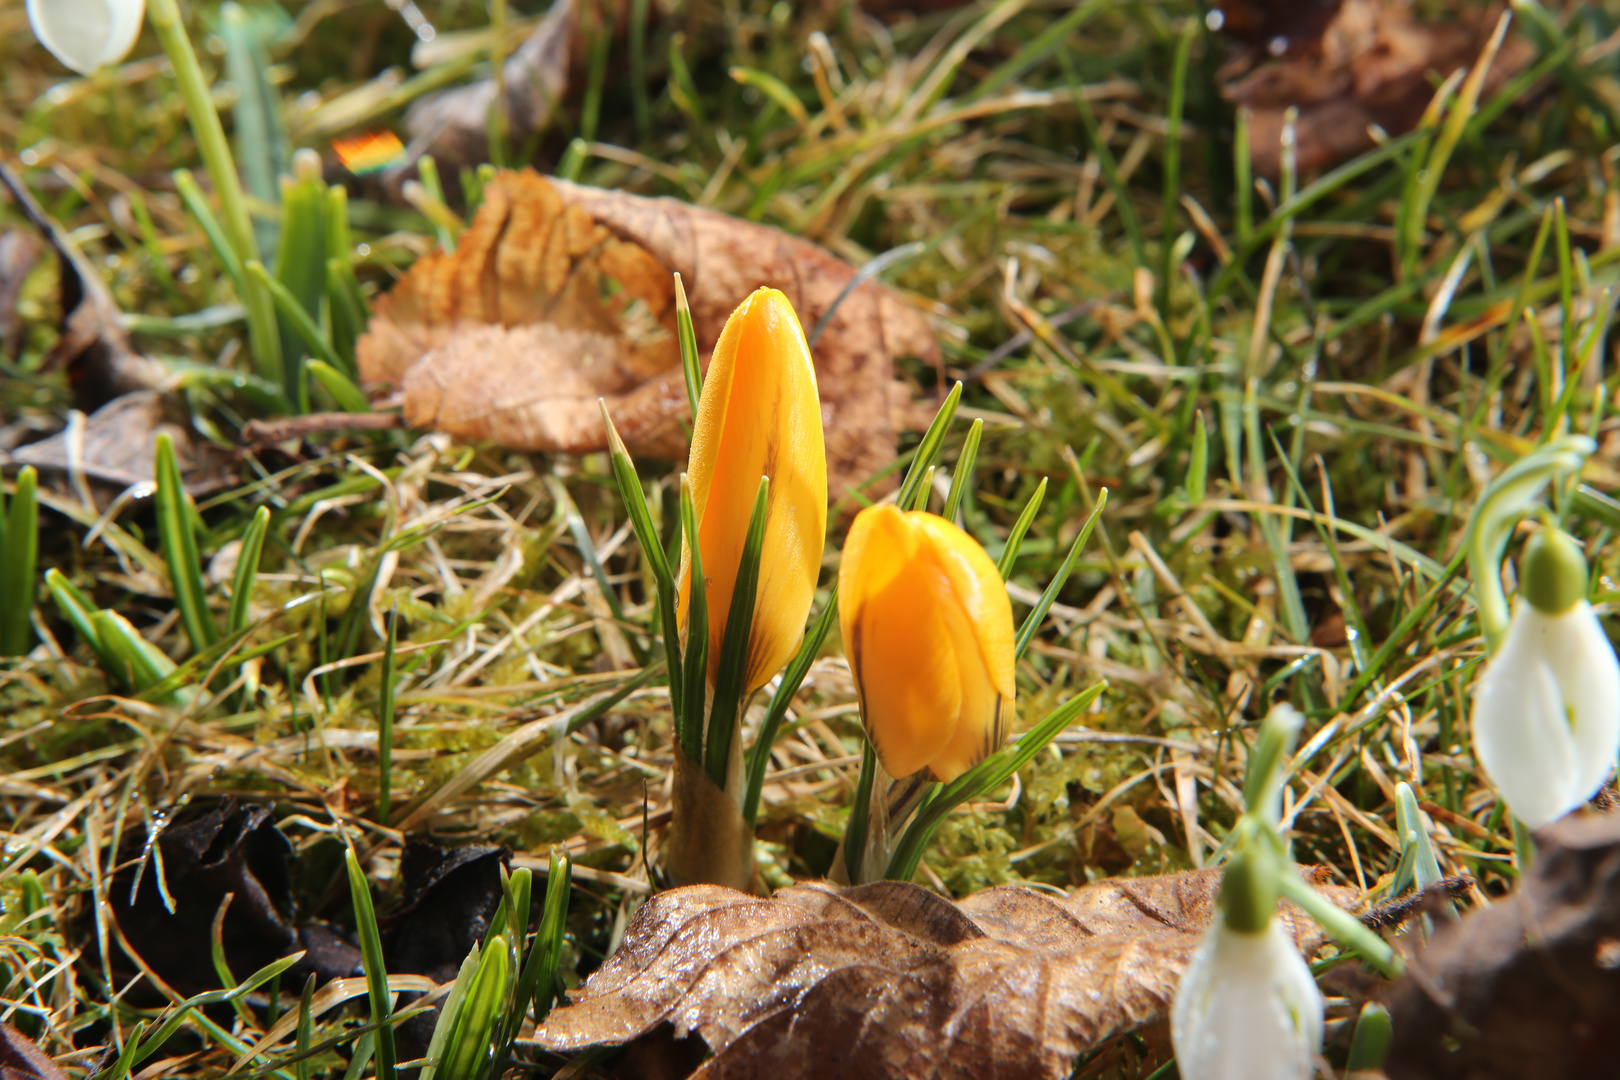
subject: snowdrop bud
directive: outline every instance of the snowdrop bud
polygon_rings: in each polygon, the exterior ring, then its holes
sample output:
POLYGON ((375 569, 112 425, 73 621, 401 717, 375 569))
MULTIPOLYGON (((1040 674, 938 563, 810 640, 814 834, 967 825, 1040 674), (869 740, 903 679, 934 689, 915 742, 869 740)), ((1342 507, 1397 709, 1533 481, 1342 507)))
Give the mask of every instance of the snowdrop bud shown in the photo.
POLYGON ((27 0, 27 14, 36 37, 63 64, 82 75, 88 75, 102 65, 121 61, 133 47, 143 22, 145 0, 27 0))
POLYGON ((1274 918, 1258 933, 1233 929, 1225 918, 1216 918, 1182 976, 1171 1011, 1172 1039, 1181 1080, 1310 1080, 1322 1038, 1324 1001, 1285 924, 1274 918))
POLYGON ((1533 829, 1550 823, 1590 799, 1612 771, 1620 744, 1620 665, 1595 613, 1584 599, 1587 567, 1577 544, 1557 529, 1547 529, 1530 540, 1520 565, 1523 597, 1513 613, 1505 638, 1478 682, 1474 706, 1473 733, 1474 753, 1515 816, 1533 829))
POLYGON ((1587 578, 1587 566, 1581 548, 1572 537, 1555 527, 1538 532, 1527 542, 1520 566, 1522 595, 1527 602, 1539 611, 1548 615, 1562 615, 1584 598, 1587 578))
POLYGON ((1230 929, 1246 933, 1257 933, 1266 929, 1270 922, 1277 903, 1277 859, 1267 838, 1259 834, 1258 823, 1246 816, 1239 821, 1238 828, 1243 831, 1224 869, 1218 900, 1225 923, 1230 929))

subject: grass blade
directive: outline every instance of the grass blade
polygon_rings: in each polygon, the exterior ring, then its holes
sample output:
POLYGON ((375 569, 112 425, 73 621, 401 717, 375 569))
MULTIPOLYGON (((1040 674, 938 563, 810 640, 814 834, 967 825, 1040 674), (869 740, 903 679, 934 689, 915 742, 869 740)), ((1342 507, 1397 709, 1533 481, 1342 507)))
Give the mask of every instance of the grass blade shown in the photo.
POLYGON ((676 313, 678 336, 684 378, 691 415, 695 424, 703 385, 703 377, 700 369, 694 324, 681 276, 678 272, 674 274, 676 302, 676 313))
POLYGON ((312 972, 306 980, 301 994, 299 1017, 296 1028, 295 1043, 298 1059, 294 1066, 297 1080, 310 1080, 312 1073, 312 1064, 309 1057, 314 1035, 313 1000, 317 977, 312 972))
POLYGON ((766 770, 769 763, 771 750, 782 722, 812 664, 819 653, 836 618, 838 594, 835 582, 820 615, 805 637, 798 651, 782 673, 778 687, 773 695, 756 741, 750 752, 742 813, 751 828, 755 825, 766 770))
POLYGON ((208 605, 188 496, 184 489, 172 442, 167 433, 160 433, 156 439, 155 468, 157 481, 156 506, 162 550, 168 566, 174 598, 185 630, 194 651, 201 651, 218 641, 218 632, 208 605))
POLYGON ((58 609, 73 627, 77 634, 97 655, 104 668, 109 667, 109 654, 106 653, 92 616, 99 610, 91 599, 74 585, 61 571, 53 567, 46 571, 45 583, 58 609))
POLYGON ((261 562, 263 549, 271 517, 270 508, 261 506, 256 511, 243 534, 235 572, 226 626, 226 636, 237 634, 247 626, 251 598, 261 562))
POLYGON ((353 847, 348 847, 345 852, 345 862, 371 1004, 372 1021, 377 1024, 375 1046, 378 1080, 394 1080, 396 1060, 394 1033, 390 1020, 392 1009, 379 931, 367 881, 353 847))
MULTIPOLYGON (((683 668, 672 668, 672 680, 679 677, 683 683, 679 699, 681 707, 675 712, 682 749, 690 762, 699 763, 703 760, 704 717, 706 709, 709 626, 707 595, 695 508, 688 476, 683 473, 680 478, 681 519, 689 565, 688 571, 690 582, 687 613, 686 652, 683 668)), ((666 635, 675 631, 666 629, 666 635)))
MULTIPOLYGON (((234 151, 249 193, 266 207, 275 207, 279 201, 278 177, 288 169, 288 149, 278 93, 268 76, 269 61, 262 31, 253 16, 238 2, 222 3, 219 13, 219 34, 225 48, 226 74, 237 89, 237 97, 233 107, 234 151)), ((279 228, 276 218, 263 214, 254 222, 256 251, 261 257, 276 250, 279 228)))
MULTIPOLYGON (((445 1047, 443 1063, 435 1074, 440 1080, 475 1080, 493 1050, 492 1036, 510 989, 512 946, 506 933, 494 935, 484 948, 457 1017, 455 1028, 445 1047)), ((382 1077, 382 1059, 379 1053, 378 1072, 382 1077)), ((379 1028, 379 1036, 388 1028, 379 1028)))
POLYGON ((475 943, 463 961, 449 992, 441 1005, 424 1059, 427 1063, 419 1075, 419 1080, 435 1080, 461 1012, 461 1007, 479 967, 483 943, 475 943))
POLYGON ((308 371, 342 411, 355 414, 371 412, 370 405, 363 391, 340 369, 323 360, 309 358, 305 364, 308 371))
POLYGON ((1015 658, 1021 658, 1029 646, 1072 571, 1108 500, 1108 488, 1101 488, 1099 492, 1096 504, 1070 549, 1064 561, 1035 606, 1028 614, 1019 629, 1015 643, 1015 658))
POLYGON ((717 787, 725 791, 731 746, 747 690, 744 685, 756 598, 767 510, 770 480, 762 475, 757 491, 748 531, 738 570, 717 672, 713 706, 707 727, 704 750, 704 760, 708 774, 717 787))
POLYGON ((377 817, 379 823, 386 826, 391 818, 391 776, 395 706, 396 660, 398 624, 398 612, 396 607, 385 616, 385 640, 382 662, 380 696, 377 715, 379 786, 377 817))
POLYGON ((966 438, 955 468, 942 516, 949 521, 956 522, 966 494, 972 484, 972 474, 983 430, 983 419, 975 419, 966 438))
POLYGON ((1043 501, 1049 479, 1043 476, 1036 490, 1026 504, 1009 533, 1001 556, 998 562, 998 570, 1003 580, 1008 580, 1018 557, 1022 543, 1043 501))
POLYGON ((552 847, 543 913, 531 954, 535 966, 534 985, 534 1016, 537 1024, 548 1014, 556 994, 556 974, 562 951, 571 891, 572 862, 561 848, 552 847))
POLYGON ((939 454, 945 435, 953 419, 960 401, 963 389, 962 382, 957 382, 942 403, 919 444, 905 478, 896 496, 896 505, 907 509, 914 502, 939 454))
POLYGON ((37 473, 33 466, 26 466, 19 472, 14 493, 7 510, 5 526, 0 541, 0 632, 0 656, 21 656, 28 652, 33 637, 30 620, 35 598, 35 576, 38 552, 38 524, 37 473))

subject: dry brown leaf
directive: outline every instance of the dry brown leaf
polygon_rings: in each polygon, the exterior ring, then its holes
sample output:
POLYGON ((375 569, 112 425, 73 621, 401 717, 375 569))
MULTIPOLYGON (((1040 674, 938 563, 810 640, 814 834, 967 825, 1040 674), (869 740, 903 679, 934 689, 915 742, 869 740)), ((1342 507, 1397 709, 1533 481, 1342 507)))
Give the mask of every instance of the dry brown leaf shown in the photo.
POLYGON ((1406 977, 1392 989, 1389 1000, 1395 1036, 1385 1071, 1392 1080, 1572 1080, 1615 1075, 1620 1050, 1620 814, 1565 819, 1537 834, 1538 857, 1518 889, 1510 896, 1442 927, 1427 948, 1408 964, 1406 977))
POLYGON ((15 363, 22 351, 24 323, 17 309, 26 280, 44 249, 43 244, 31 234, 18 229, 0 231, 0 353, 15 363))
POLYGON ((91 410, 122 394, 149 388, 161 388, 166 380, 160 367, 135 352, 123 327, 119 308, 103 279, 66 231, 44 211, 18 173, 0 160, 0 186, 6 188, 30 222, 56 252, 61 263, 60 286, 62 321, 60 336, 46 359, 49 366, 65 366, 77 406, 91 410))
POLYGON ((0 1080, 66 1080, 66 1073, 30 1039, 8 1023, 0 1022, 0 1080))
MULTIPOLYGON (((1060 897, 1010 885, 983 891, 957 904, 909 883, 884 882, 843 890, 822 882, 796 885, 765 900, 716 886, 693 886, 656 895, 633 918, 621 947, 569 1005, 552 1013, 535 1035, 541 1045, 558 1052, 632 1042, 670 1024, 679 1039, 694 1031, 715 1053, 696 1075, 711 1080, 826 1080, 837 1077, 1059 1078, 1068 1076, 1076 1055, 1120 1033, 1163 1019, 1182 971, 1213 913, 1220 872, 1206 869, 1156 877, 1104 880, 1060 897)), ((1286 904, 1280 916, 1308 956, 1322 944, 1320 929, 1303 912, 1286 904)))
MULTIPOLYGON (((590 452, 606 448, 595 400, 603 397, 633 453, 676 459, 684 456, 689 415, 676 342, 672 272, 681 272, 691 303, 700 352, 706 358, 731 310, 760 284, 786 292, 808 332, 854 276, 855 268, 810 243, 770 228, 665 198, 653 199, 576 185, 524 171, 497 174, 455 252, 426 255, 379 304, 357 351, 364 382, 400 389, 408 424, 524 450, 590 452)), ((905 414, 906 392, 891 374, 894 357, 911 354, 938 363, 937 344, 924 317, 883 285, 868 281, 841 302, 814 350, 834 496, 893 461, 897 417, 905 414)))
MULTIPOLYGON (((1336 7, 1319 2, 1296 5, 1230 0, 1220 6, 1237 36, 1255 48, 1222 71, 1223 96, 1251 111, 1250 144, 1255 170, 1270 176, 1278 175, 1285 111, 1297 106, 1296 151, 1299 168, 1308 172, 1328 168, 1375 146, 1368 126, 1375 124, 1393 136, 1414 128, 1433 96, 1436 85, 1455 70, 1473 65, 1494 29, 1502 7, 1451 3, 1451 18, 1443 22, 1418 22, 1406 0, 1345 0, 1336 7), (1254 66, 1269 50, 1284 53, 1254 66)), ((1508 37, 1492 64, 1483 87, 1486 99, 1534 59, 1534 47, 1517 35, 1508 37)))
POLYGON ((145 389, 118 397, 88 416, 71 420, 63 431, 0 456, 0 461, 18 465, 32 465, 42 471, 71 477, 76 472, 117 489, 155 480, 155 440, 160 433, 170 435, 187 491, 196 496, 214 492, 237 482, 236 462, 231 455, 191 432, 183 401, 145 389))

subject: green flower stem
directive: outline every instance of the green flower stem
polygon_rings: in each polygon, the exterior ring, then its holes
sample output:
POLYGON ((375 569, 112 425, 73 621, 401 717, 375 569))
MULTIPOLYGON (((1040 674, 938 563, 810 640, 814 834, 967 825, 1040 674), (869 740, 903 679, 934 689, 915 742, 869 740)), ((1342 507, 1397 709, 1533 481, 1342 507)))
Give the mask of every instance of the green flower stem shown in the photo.
POLYGON ((1475 507, 1468 527, 1467 556, 1479 621, 1489 652, 1496 652, 1506 634, 1512 612, 1501 582, 1500 564, 1507 544, 1519 521, 1534 508, 1548 483, 1579 472, 1596 445, 1586 436, 1566 436, 1546 443, 1508 468, 1488 485, 1475 507))
POLYGON ((238 259, 244 262, 257 254, 246 202, 229 145, 204 76, 184 27, 177 0, 151 0, 148 9, 149 19, 174 70, 186 107, 188 120, 223 211, 226 234, 238 259))
MULTIPOLYGON (((238 267, 258 255, 254 231, 234 160, 208 86, 184 26, 177 0, 151 0, 147 15, 175 72, 186 107, 187 117, 223 213, 222 232, 230 250, 220 252, 228 267, 233 261, 238 267)), ((270 299, 255 284, 238 280, 244 286, 243 303, 247 313, 251 348, 260 373, 279 371, 281 364, 279 336, 270 299)))

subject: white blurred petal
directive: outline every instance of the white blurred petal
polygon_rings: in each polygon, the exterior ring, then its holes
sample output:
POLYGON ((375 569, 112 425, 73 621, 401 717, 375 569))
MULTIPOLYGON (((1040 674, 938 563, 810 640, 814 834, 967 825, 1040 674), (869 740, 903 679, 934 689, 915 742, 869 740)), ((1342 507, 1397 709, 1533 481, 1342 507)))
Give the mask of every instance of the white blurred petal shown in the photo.
POLYGON ((1566 706, 1573 712, 1577 773, 1574 779, 1574 791, 1581 803, 1591 798, 1608 777, 1620 752, 1620 664, 1597 616, 1586 601, 1581 601, 1569 612, 1557 618, 1560 624, 1557 640, 1552 640, 1547 660, 1566 706))
POLYGON ((1480 761, 1514 814, 1532 828, 1541 828, 1587 801, 1612 771, 1620 744, 1620 667, 1592 609, 1584 601, 1566 613, 1550 616, 1522 603, 1515 610, 1504 644, 1488 665, 1477 686, 1473 722, 1474 748, 1480 761))
POLYGON ((36 37, 62 63, 80 74, 88 75, 101 65, 121 61, 134 45, 144 18, 144 0, 27 0, 27 13, 36 37))
POLYGON ((145 10, 145 0, 104 0, 113 14, 112 25, 101 60, 104 65, 121 62, 132 50, 143 26, 145 10))
POLYGON ((1172 1008, 1172 1037, 1182 1080, 1307 1080, 1313 1074, 1313 1061, 1322 1039, 1324 1002, 1307 966, 1280 920, 1272 919, 1265 931, 1253 934, 1234 932, 1217 916, 1181 979, 1172 1008))

